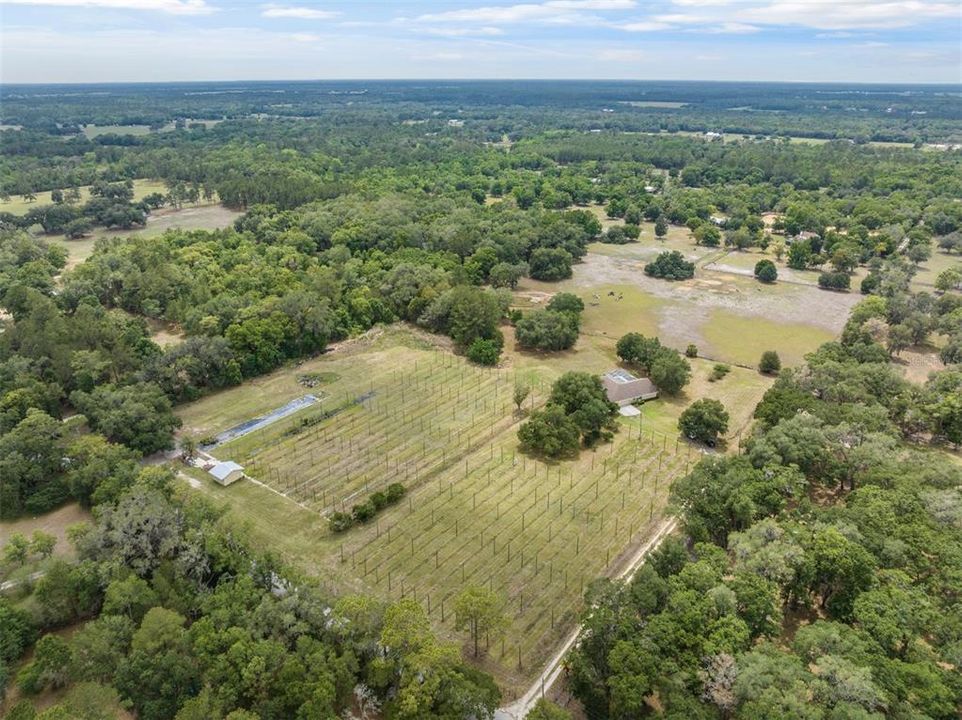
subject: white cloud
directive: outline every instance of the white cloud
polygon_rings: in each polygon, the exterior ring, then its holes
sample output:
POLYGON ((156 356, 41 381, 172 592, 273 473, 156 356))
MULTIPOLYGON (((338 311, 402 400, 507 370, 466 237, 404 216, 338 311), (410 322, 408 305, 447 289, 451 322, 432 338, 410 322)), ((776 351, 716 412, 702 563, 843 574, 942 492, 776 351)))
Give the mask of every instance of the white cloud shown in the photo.
POLYGON ((308 43, 316 42, 322 39, 318 35, 310 33, 294 33, 290 35, 291 39, 297 42, 308 43))
POLYGON ((551 7, 566 9, 609 10, 621 10, 634 8, 637 4, 635 0, 549 0, 545 5, 551 7))
POLYGON ((428 34, 443 37, 489 36, 499 36, 504 34, 504 31, 499 28, 491 26, 484 26, 480 27, 428 27, 422 28, 418 31, 428 34))
POLYGON ((705 28, 705 32, 732 33, 744 33, 755 32, 758 25, 790 27, 795 26, 819 30, 847 32, 857 30, 888 29, 915 26, 944 19, 962 19, 962 2, 941 0, 673 0, 675 12, 654 15, 647 20, 678 25, 712 25, 705 28))
POLYGON ((712 19, 706 16, 700 15, 691 15, 683 13, 675 13, 673 14, 665 14, 653 16, 654 21, 663 23, 682 24, 699 24, 712 21, 712 19))
POLYGON ((626 49, 608 49, 602 51, 597 55, 598 59, 604 62, 639 62, 646 59, 646 53, 640 50, 626 49))
POLYGON ((712 34, 750 34, 758 32, 762 29, 755 25, 736 22, 724 22, 717 25, 706 27, 700 31, 712 34))
POLYGON ((793 25, 828 30, 897 28, 917 25, 927 21, 945 18, 962 18, 962 3, 933 0, 775 0, 752 7, 739 9, 733 15, 734 20, 779 25, 793 25))
POLYGON ((629 23, 618 26, 622 30, 629 32, 652 32, 673 29, 673 26, 667 23, 652 21, 642 21, 629 23))
POLYGON ((75 7, 157 11, 173 14, 188 15, 201 15, 213 13, 217 9, 207 4, 206 0, 2 0, 2 3, 19 5, 40 6, 75 7))
POLYGON ((268 18, 292 18, 317 20, 330 19, 338 16, 342 13, 338 12, 305 7, 269 4, 263 6, 261 16, 268 18))
POLYGON ((598 11, 627 10, 636 6, 635 0, 549 0, 541 3, 525 3, 512 5, 475 7, 425 14, 415 18, 419 22, 475 22, 498 25, 531 22, 572 23, 591 18, 578 11, 598 11))

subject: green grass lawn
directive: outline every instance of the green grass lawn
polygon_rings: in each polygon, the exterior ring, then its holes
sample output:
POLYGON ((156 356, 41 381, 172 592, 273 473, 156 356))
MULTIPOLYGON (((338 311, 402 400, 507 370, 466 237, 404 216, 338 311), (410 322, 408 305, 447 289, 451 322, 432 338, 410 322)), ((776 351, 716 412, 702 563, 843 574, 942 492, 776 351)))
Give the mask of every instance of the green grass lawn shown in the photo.
POLYGON ((787 327, 780 323, 762 318, 750 318, 719 310, 713 312, 708 322, 702 326, 701 332, 707 343, 705 353, 722 360, 752 366, 756 366, 762 353, 767 350, 777 350, 785 366, 802 364, 805 355, 834 338, 832 333, 814 326, 799 324, 787 327))

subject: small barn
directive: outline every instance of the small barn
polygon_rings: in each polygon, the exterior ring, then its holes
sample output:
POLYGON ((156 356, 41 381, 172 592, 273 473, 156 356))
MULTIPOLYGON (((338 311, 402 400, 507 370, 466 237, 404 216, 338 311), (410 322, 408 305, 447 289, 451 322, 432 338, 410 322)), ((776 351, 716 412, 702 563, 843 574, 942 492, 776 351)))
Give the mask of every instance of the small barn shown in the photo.
POLYGON ((602 383, 606 391, 609 400, 620 406, 629 405, 639 400, 649 400, 658 397, 658 388, 647 378, 639 378, 624 369, 614 369, 602 375, 602 383))
POLYGON ((209 473, 220 485, 227 486, 240 479, 244 476, 244 468, 235 462, 231 461, 222 461, 212 466, 208 471, 209 473))

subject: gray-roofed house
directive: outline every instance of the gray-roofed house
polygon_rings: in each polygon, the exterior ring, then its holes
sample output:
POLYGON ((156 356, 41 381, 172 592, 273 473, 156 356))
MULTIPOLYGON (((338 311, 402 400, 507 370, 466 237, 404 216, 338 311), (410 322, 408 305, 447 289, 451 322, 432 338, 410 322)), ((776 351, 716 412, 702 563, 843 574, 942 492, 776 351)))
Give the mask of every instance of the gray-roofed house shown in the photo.
POLYGON ((240 479, 244 476, 244 468, 235 462, 231 461, 223 461, 216 464, 207 471, 220 485, 227 486, 240 479))
POLYGON ((639 400, 649 400, 658 397, 658 388, 647 378, 639 378, 624 369, 614 369, 602 375, 602 383, 606 391, 609 400, 620 406, 628 405, 639 400))

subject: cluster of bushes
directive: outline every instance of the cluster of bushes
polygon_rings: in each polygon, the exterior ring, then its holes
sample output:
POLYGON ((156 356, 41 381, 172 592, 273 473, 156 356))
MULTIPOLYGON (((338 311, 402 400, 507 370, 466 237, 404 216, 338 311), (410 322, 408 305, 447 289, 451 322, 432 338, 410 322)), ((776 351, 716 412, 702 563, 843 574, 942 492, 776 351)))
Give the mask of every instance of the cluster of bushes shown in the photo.
POLYGON ((568 349, 574 345, 578 336, 584 304, 581 298, 571 293, 558 293, 550 300, 545 309, 524 314, 516 321, 515 332, 516 341, 522 348, 554 351, 568 349))
POLYGON ((691 365, 676 350, 662 345, 657 337, 648 338, 638 333, 628 333, 619 339, 616 346, 616 352, 623 361, 645 372, 661 393, 676 395, 689 382, 691 375, 691 365))
POLYGON ((848 272, 834 271, 832 272, 822 272, 818 278, 818 284, 820 288, 832 290, 849 290, 851 283, 851 277, 848 272))
POLYGON ((670 280, 684 280, 694 277, 694 263, 686 261, 681 253, 677 251, 664 251, 654 261, 645 265, 644 272, 650 276, 670 280))
POLYGON ((715 363, 708 377, 709 382, 715 382, 721 380, 729 373, 731 369, 729 365, 722 363, 715 363))
POLYGON ((443 333, 451 337, 472 361, 484 365, 496 365, 503 346, 503 336, 498 325, 507 312, 510 301, 510 291, 503 289, 495 290, 463 285, 447 290, 436 297, 424 310, 418 319, 419 324, 435 332, 443 333))
POLYGON ((383 509, 400 501, 405 495, 407 491, 402 483, 392 483, 383 491, 377 491, 371 494, 367 500, 352 507, 351 513, 336 511, 331 514, 328 519, 330 527, 334 532, 343 532, 358 524, 362 524, 371 520, 383 509))
POLYGON ((639 238, 641 230, 637 224, 626 223, 624 226, 611 226, 605 233, 601 235, 601 242, 609 244, 627 244, 635 241, 639 238))

